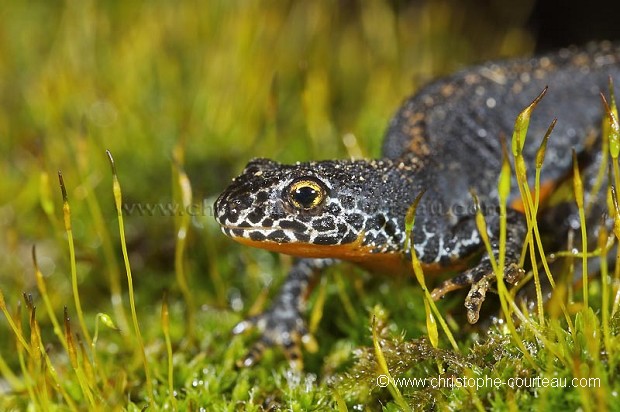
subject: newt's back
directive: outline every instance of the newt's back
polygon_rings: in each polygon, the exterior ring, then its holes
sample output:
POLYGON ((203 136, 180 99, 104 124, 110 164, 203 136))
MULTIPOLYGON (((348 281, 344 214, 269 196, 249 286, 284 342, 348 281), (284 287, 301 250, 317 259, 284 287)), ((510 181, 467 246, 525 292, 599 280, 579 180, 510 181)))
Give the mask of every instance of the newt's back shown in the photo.
POLYGON ((436 177, 433 187, 449 194, 452 200, 470 202, 468 188, 474 188, 483 198, 493 194, 501 162, 501 136, 507 139, 509 148, 516 115, 531 102, 548 85, 548 92, 533 112, 528 134, 529 139, 524 148, 524 156, 529 165, 533 163, 539 143, 554 117, 559 119, 548 144, 542 180, 553 181, 565 176, 571 165, 571 151, 573 147, 578 153, 585 151, 587 140, 599 129, 604 111, 599 93, 609 94, 609 77, 620 85, 620 45, 605 43, 588 46, 583 49, 567 49, 544 57, 493 62, 465 70, 430 84, 406 101, 390 124, 383 147, 383 155, 390 158, 425 159, 429 164, 428 170, 436 177))

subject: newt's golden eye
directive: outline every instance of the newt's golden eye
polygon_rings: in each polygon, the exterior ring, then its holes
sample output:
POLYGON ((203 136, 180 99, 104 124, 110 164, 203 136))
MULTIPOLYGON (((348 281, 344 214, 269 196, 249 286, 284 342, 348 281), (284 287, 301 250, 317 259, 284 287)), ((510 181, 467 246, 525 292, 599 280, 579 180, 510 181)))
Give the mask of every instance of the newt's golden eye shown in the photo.
POLYGON ((296 208, 304 210, 310 210, 322 204, 326 197, 326 192, 323 183, 312 177, 305 177, 294 181, 288 188, 288 196, 290 201, 296 208))

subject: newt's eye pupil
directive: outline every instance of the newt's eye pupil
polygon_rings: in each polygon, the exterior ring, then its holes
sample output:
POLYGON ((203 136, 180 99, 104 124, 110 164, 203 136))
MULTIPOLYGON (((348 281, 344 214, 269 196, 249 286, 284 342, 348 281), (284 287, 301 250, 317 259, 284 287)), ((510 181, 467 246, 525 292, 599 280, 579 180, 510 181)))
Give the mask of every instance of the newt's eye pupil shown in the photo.
POLYGON ((317 207, 324 201, 326 193, 323 184, 314 178, 304 178, 293 182, 289 187, 289 198, 291 203, 297 208, 307 210, 317 207))
POLYGON ((293 195, 296 201, 300 204, 305 208, 313 207, 312 206, 316 199, 319 194, 313 187, 308 186, 304 186, 296 189, 293 195))

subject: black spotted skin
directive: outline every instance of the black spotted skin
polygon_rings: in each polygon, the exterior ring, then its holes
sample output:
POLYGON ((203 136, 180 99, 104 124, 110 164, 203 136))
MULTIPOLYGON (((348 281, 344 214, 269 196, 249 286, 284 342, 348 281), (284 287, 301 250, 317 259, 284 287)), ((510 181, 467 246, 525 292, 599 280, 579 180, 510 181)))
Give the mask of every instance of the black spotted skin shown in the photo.
MULTIPOLYGON (((480 254, 477 262, 433 291, 433 297, 439 298, 449 291, 472 284, 466 303, 468 320, 474 323, 487 290, 493 279, 489 256, 482 252, 483 246, 475 224, 471 191, 476 193, 487 216, 490 239, 497 248, 499 218, 497 214, 497 181, 502 159, 502 137, 509 147, 516 116, 547 86, 548 92, 532 114, 528 135, 523 154, 527 164, 533 165, 539 144, 553 118, 559 119, 548 144, 542 176, 543 183, 556 182, 569 176, 572 169, 571 153, 573 149, 595 167, 600 156, 591 154, 598 145, 590 143, 598 134, 604 113, 599 93, 608 91, 609 78, 620 84, 620 45, 602 43, 580 48, 565 49, 539 57, 493 62, 470 68, 427 85, 406 101, 390 123, 383 145, 383 158, 375 160, 333 160, 285 165, 266 159, 254 159, 215 202, 216 218, 225 234, 242 243, 299 257, 271 309, 256 318, 240 323, 235 333, 256 324, 262 332, 262 340, 242 363, 248 365, 256 360, 262 348, 275 344, 283 346, 292 362, 300 363, 298 344, 307 333, 302 319, 303 301, 314 274, 338 260, 348 260, 379 271, 407 271, 409 251, 405 245, 405 216, 408 208, 420 192, 424 191, 413 230, 413 246, 420 260, 430 269, 455 268, 480 254)), ((512 208, 509 212, 505 273, 508 281, 516 281, 523 271, 517 266, 527 229, 523 215, 512 208)), ((518 199, 518 191, 513 180, 511 201, 518 199)))

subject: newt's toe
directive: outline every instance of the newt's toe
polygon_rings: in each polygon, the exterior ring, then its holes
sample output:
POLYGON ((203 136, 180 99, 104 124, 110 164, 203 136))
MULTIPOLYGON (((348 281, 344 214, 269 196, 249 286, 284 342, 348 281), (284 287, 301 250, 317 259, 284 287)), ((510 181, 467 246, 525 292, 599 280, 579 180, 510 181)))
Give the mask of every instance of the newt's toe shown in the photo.
POLYGON ((232 333, 237 334, 243 333, 252 328, 257 328, 260 333, 259 340, 254 343, 246 355, 235 363, 240 367, 250 367, 257 363, 262 357, 265 351, 272 347, 280 347, 292 368, 299 370, 303 368, 303 361, 301 349, 302 342, 310 351, 317 346, 313 337, 308 333, 305 322, 298 311, 276 306, 269 311, 240 322, 233 328, 232 333))
MULTIPOLYGON (((462 273, 452 278, 445 281, 431 292, 432 299, 437 300, 453 290, 457 290, 467 286, 471 286, 470 290, 465 300, 465 306, 467 310, 467 318, 470 324, 476 323, 479 319, 479 315, 481 307, 485 299, 487 292, 491 287, 492 283, 496 281, 496 277, 489 263, 485 262, 462 273)), ((510 263, 505 267, 504 274, 504 280, 510 284, 516 284, 523 276, 526 272, 515 263, 510 263)))
POLYGON ((465 300, 465 306, 467 310, 467 319, 470 324, 475 324, 478 320, 481 307, 486 297, 486 293, 490 287, 489 277, 485 277, 480 280, 472 285, 470 290, 465 300))

